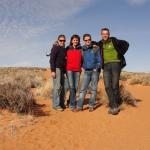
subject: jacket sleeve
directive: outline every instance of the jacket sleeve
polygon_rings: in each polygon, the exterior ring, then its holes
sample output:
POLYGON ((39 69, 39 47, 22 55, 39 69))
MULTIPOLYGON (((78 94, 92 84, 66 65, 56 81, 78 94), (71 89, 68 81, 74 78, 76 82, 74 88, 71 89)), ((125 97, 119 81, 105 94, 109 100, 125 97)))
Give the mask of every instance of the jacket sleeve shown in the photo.
POLYGON ((129 43, 128 42, 123 40, 119 40, 113 37, 112 36, 113 43, 118 53, 119 58, 121 61, 121 68, 125 67, 126 65, 126 61, 124 55, 127 51, 129 47, 129 43))
POLYGON ((102 66, 102 61, 100 52, 100 48, 98 48, 97 51, 96 59, 97 61, 97 69, 101 68, 102 66))
POLYGON ((83 48, 81 48, 81 67, 83 67, 83 63, 84 59, 83 54, 83 48))
POLYGON ((121 55, 124 55, 127 51, 129 47, 129 43, 126 41, 122 40, 118 40, 118 44, 119 52, 121 55))
POLYGON ((50 64, 50 67, 52 72, 55 72, 56 70, 56 61, 57 53, 57 49, 53 47, 51 50, 50 61, 49 60, 50 64))

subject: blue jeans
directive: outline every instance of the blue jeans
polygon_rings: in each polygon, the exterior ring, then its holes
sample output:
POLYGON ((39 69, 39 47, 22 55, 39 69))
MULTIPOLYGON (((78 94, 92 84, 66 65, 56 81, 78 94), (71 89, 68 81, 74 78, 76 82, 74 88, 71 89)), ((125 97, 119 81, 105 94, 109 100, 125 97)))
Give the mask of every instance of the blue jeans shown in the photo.
POLYGON ((64 92, 65 98, 68 90, 69 90, 69 86, 68 79, 67 76, 64 80, 64 92))
POLYGON ((76 92, 77 90, 80 77, 80 72, 68 71, 67 70, 68 83, 69 83, 70 97, 70 105, 69 103, 70 108, 75 108, 75 107, 76 103, 75 105, 76 101, 76 92))
POLYGON ((64 107, 64 100, 65 96, 64 91, 65 93, 64 88, 64 73, 61 69, 57 68, 56 69, 56 78, 53 78, 53 98, 52 103, 53 101, 52 107, 57 109, 58 108, 64 107))
POLYGON ((85 71, 84 73, 83 80, 81 86, 79 98, 79 100, 77 104, 77 108, 82 109, 83 107, 84 100, 88 87, 91 81, 91 94, 92 92, 89 102, 89 107, 94 107, 96 100, 97 89, 97 85, 99 80, 100 71, 85 71))
POLYGON ((109 101, 109 107, 114 108, 118 107, 121 103, 120 95, 119 86, 120 72, 121 74, 121 67, 119 62, 112 62, 114 63, 109 63, 104 65, 104 72, 103 70, 104 82, 105 88, 109 101))

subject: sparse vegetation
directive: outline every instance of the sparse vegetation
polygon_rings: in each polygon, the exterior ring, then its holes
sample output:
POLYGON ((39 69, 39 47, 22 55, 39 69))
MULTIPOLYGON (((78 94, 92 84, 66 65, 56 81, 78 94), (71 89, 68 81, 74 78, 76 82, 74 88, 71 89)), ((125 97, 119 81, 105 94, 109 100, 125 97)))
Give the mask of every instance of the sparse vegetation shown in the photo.
POLYGON ((136 106, 137 106, 137 102, 135 98, 133 96, 122 83, 120 86, 120 97, 123 102, 129 105, 136 106))
POLYGON ((140 84, 146 86, 150 86, 150 73, 146 74, 147 73, 144 73, 140 74, 135 74, 134 77, 133 75, 129 81, 129 83, 133 85, 134 84, 140 84))
POLYGON ((104 105, 108 105, 108 98, 104 89, 99 89, 97 92, 97 100, 104 105))
POLYGON ((121 76, 121 80, 126 81, 128 81, 128 83, 133 85, 134 84, 138 84, 146 86, 150 86, 150 73, 136 73, 126 72, 122 72, 121 76))
POLYGON ((35 88, 43 86, 44 82, 43 83, 44 79, 44 72, 43 74, 44 69, 40 68, 13 68, 9 67, 7 68, 0 68, 0 84, 2 85, 6 83, 14 82, 18 82, 22 84, 25 88, 35 88))
MULTIPOLYGON (((44 76, 44 71, 46 71, 46 69, 40 68, 13 68, 9 67, 11 68, 0 68, 0 108, 7 109, 13 112, 22 113, 31 113, 34 105, 35 103, 35 96, 39 96, 46 99, 51 97, 52 85, 52 80, 49 78, 47 81, 44 76)), ((135 84, 150 85, 150 73, 138 73, 122 72, 121 76, 121 80, 126 81, 131 84, 135 84)), ((121 85, 120 84, 121 98, 124 103, 130 104, 132 105, 136 105, 136 102, 134 98, 131 93, 127 90, 125 86, 121 85)), ((101 101, 101 103, 106 104, 108 104, 108 99, 104 89, 98 89, 97 94, 97 99, 101 101)), ((81 86, 81 82, 83 79, 83 73, 80 78, 80 82, 79 87, 81 86)), ((77 95, 79 95, 79 91, 78 89, 77 95)), ((101 74, 101 81, 102 79, 102 72, 101 74)), ((88 89, 88 94, 90 94, 90 92, 88 89)))
POLYGON ((51 97, 52 95, 51 96, 52 90, 52 80, 50 79, 46 81, 45 81, 43 85, 43 86, 37 88, 35 92, 34 91, 35 96, 39 96, 45 98, 46 99, 51 97))
POLYGON ((35 88, 43 86, 44 82, 44 77, 42 69, 36 68, 1 68, 0 71, 0 108, 5 109, 7 109, 13 112, 22 113, 32 113, 32 107, 34 106, 35 102, 33 93, 31 92, 31 88, 35 88))
POLYGON ((3 85, 0 85, 0 108, 5 108, 13 112, 22 113, 31 113, 32 111, 32 107, 34 104, 34 99, 33 95, 30 90, 25 88, 19 83, 13 82, 15 83, 7 83, 3 85))
MULTIPOLYGON (((136 100, 135 99, 132 95, 122 83, 120 86, 120 97, 123 103, 128 104, 134 106, 138 105, 137 104, 136 100)), ((99 89, 101 90, 98 90, 97 94, 97 98, 102 104, 107 105, 108 105, 108 98, 104 89, 99 89)))
POLYGON ((122 70, 120 80, 125 81, 129 80, 133 74, 134 73, 123 71, 122 70))

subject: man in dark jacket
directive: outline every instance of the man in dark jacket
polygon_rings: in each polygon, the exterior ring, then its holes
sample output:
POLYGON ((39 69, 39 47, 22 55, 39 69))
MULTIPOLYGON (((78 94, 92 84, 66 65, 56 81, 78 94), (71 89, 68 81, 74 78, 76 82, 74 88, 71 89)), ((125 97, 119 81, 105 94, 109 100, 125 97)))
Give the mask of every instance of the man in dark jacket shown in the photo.
POLYGON ((105 28, 104 27, 101 31, 102 40, 97 43, 101 50, 101 54, 103 62, 103 67, 104 71, 103 72, 105 88, 106 92, 108 96, 109 102, 109 109, 108 113, 115 115, 119 113, 120 110, 119 107, 122 102, 120 98, 119 83, 121 69, 126 66, 126 62, 124 56, 124 55, 128 49, 129 45, 128 42, 127 42, 123 40, 118 40, 118 39, 114 37, 110 37, 110 34, 109 29, 105 28))
POLYGON ((59 35, 58 38, 57 43, 53 45, 52 50, 51 48, 50 61, 51 75, 53 79, 53 109, 63 111, 64 105, 64 100, 65 96, 64 89, 64 76, 66 63, 65 48, 65 36, 63 35, 59 35))

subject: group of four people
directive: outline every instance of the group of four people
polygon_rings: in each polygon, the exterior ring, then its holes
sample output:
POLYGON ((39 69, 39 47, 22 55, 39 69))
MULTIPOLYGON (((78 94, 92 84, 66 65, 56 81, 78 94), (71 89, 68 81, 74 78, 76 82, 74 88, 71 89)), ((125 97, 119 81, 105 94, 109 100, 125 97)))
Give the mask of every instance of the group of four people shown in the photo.
POLYGON ((84 100, 89 84, 91 85, 91 96, 89 100, 89 112, 94 111, 96 100, 97 86, 99 79, 101 68, 103 69, 103 73, 105 88, 109 101, 109 113, 114 115, 118 114, 120 110, 119 107, 122 102, 120 98, 119 81, 121 70, 126 64, 124 56, 129 46, 128 42, 112 37, 110 37, 110 32, 108 28, 102 28, 101 31, 102 40, 98 42, 92 41, 92 38, 90 34, 84 34, 83 37, 84 44, 85 45, 81 46, 80 41, 80 37, 77 35, 72 35, 69 46, 65 48, 65 44, 66 40, 65 35, 59 35, 56 42, 51 49, 50 60, 51 75, 53 79, 53 99, 52 104, 53 109, 63 111, 65 108, 65 83, 67 80, 69 87, 70 94, 69 101, 69 106, 72 112, 77 112, 83 110, 83 106, 84 100), (81 82, 80 92, 78 102, 76 99, 76 93, 78 88, 80 77, 81 71, 83 71, 83 79, 81 82))

